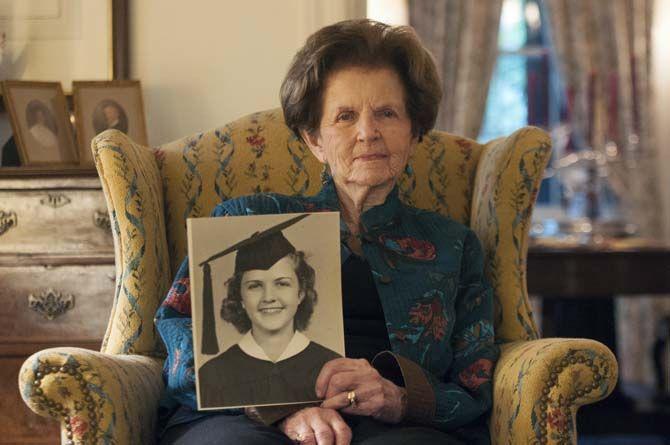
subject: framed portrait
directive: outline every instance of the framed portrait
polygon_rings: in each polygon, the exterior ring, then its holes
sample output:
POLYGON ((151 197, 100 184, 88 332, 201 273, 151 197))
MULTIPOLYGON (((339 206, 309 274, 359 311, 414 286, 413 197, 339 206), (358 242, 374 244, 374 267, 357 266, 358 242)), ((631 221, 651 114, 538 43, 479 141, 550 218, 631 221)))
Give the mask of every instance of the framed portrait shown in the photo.
POLYGON ((340 272, 339 212, 243 216, 220 218, 193 218, 187 220, 190 271, 192 327, 198 408, 203 410, 235 407, 285 405, 317 401, 315 383, 322 366, 328 361, 344 355, 344 340, 340 272))
POLYGON ((60 83, 54 82, 3 81, 2 87, 5 106, 9 113, 11 124, 17 145, 21 164, 25 166, 75 166, 78 162, 78 157, 64 95, 60 83))
POLYGON ((141 87, 140 81, 126 80, 117 80, 113 81, 73 81, 73 92, 75 116, 75 124, 80 158, 82 166, 92 166, 91 140, 98 134, 109 129, 116 129, 128 135, 131 139, 140 144, 147 145, 147 135, 141 87))

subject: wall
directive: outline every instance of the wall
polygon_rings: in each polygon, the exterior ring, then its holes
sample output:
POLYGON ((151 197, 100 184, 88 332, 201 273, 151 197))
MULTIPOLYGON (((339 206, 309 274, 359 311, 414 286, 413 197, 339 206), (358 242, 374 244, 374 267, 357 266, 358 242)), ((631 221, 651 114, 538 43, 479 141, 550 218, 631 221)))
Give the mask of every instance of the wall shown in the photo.
POLYGON ((654 58, 652 70, 652 79, 654 87, 654 101, 656 133, 656 145, 659 157, 658 168, 659 187, 662 201, 665 240, 670 241, 670 142, 670 94, 670 51, 667 46, 670 41, 670 3, 666 0, 656 0, 654 12, 655 16, 652 33, 654 58))
POLYGON ((365 16, 365 0, 320 1, 308 0, 255 0, 235 1, 205 0, 186 2, 179 0, 143 0, 131 2, 130 19, 131 77, 142 81, 150 145, 158 145, 200 131, 212 128, 251 112, 279 106, 279 87, 293 55, 310 33, 324 25, 348 18, 365 16))

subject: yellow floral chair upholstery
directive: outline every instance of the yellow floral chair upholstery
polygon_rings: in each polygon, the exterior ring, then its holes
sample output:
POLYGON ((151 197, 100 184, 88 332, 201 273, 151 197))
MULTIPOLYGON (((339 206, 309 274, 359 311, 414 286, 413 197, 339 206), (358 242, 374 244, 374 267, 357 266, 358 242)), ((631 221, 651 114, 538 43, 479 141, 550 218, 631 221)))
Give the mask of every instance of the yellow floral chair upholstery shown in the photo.
MULTIPOLYGON (((208 216, 213 207, 223 199, 263 190, 289 194, 313 194, 320 188, 321 166, 285 125, 278 109, 249 115, 215 130, 193 136, 152 149, 138 145, 122 133, 111 129, 95 138, 92 145, 112 221, 116 255, 116 289, 111 317, 101 352, 72 348, 53 348, 36 353, 24 363, 18 380, 23 399, 34 412, 61 421, 63 443, 104 443, 127 444, 152 443, 158 402, 163 386, 161 375, 163 348, 152 319, 186 250, 186 218, 208 216)), ((503 350, 495 371, 494 400, 490 429, 494 444, 576 443, 575 415, 579 407, 606 398, 617 381, 617 363, 611 351, 596 341, 581 339, 539 339, 528 301, 526 285, 526 258, 529 222, 542 174, 550 156, 550 140, 544 131, 529 127, 483 145, 471 140, 434 130, 425 137, 411 161, 413 174, 401 178, 401 199, 414 206, 436 210, 475 229, 487 254, 486 268, 496 296, 496 337, 503 350)))

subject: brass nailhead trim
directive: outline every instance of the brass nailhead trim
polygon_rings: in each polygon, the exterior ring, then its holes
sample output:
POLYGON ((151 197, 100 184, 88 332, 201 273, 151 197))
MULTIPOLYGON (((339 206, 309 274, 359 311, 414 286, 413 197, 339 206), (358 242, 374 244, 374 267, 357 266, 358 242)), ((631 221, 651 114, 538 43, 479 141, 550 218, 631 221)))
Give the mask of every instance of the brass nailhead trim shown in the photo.
POLYGON ((75 445, 73 438, 70 410, 61 404, 48 399, 43 395, 43 391, 40 387, 43 379, 46 375, 59 372, 74 376, 75 380, 79 381, 79 385, 87 403, 89 423, 91 428, 86 434, 91 434, 98 429, 98 415, 95 411, 96 407, 91 396, 88 388, 88 384, 79 370, 80 365, 77 363, 72 366, 64 365, 60 367, 41 364, 38 367, 33 384, 33 394, 38 396, 37 401, 48 408, 47 412, 53 417, 62 417, 68 441, 64 442, 68 445, 75 445))
MULTIPOLYGON (((602 376, 598 366, 594 364, 592 359, 587 359, 583 356, 573 356, 566 358, 562 358, 558 365, 551 366, 549 378, 546 382, 542 390, 542 394, 540 406, 540 435, 539 440, 542 445, 548 443, 547 432, 547 412, 549 397, 552 387, 556 384, 559 375, 569 364, 573 365, 577 363, 587 365, 593 374, 593 383, 582 388, 575 388, 574 392, 566 397, 566 403, 558 403, 559 407, 567 407, 572 404, 577 397, 582 397, 590 393, 594 390, 600 387, 600 382, 605 376, 609 374, 609 364, 603 364, 602 369, 602 376)), ((562 440, 558 440, 559 444, 568 443, 562 440)))

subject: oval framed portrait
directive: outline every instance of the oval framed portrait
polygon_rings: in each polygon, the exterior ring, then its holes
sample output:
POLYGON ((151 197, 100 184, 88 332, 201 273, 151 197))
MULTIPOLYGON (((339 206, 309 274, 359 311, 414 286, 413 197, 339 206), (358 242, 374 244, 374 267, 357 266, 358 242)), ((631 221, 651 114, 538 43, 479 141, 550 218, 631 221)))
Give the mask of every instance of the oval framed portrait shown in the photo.
POLYGON ((60 82, 4 81, 2 85, 3 96, 9 115, 19 154, 19 158, 22 166, 75 166, 78 162, 78 153, 75 146, 70 117, 60 82))
POLYGON ((143 101, 140 81, 128 80, 115 80, 111 81, 73 81, 73 91, 77 139, 81 164, 92 166, 93 162, 91 147, 91 141, 97 135, 105 131, 112 130, 119 131, 127 135, 135 142, 146 145, 147 140, 143 101))

